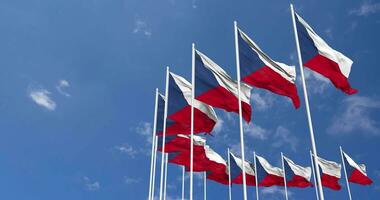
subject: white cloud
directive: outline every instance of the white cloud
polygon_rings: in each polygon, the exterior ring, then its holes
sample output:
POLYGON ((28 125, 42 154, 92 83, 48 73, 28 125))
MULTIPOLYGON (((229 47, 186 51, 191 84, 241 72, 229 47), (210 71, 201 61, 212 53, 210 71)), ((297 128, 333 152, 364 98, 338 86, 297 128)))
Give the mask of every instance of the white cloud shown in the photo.
POLYGON ((57 86, 56 87, 57 91, 62 95, 68 97, 72 96, 68 93, 64 91, 66 89, 64 88, 69 88, 70 86, 69 82, 66 80, 60 80, 57 86))
POLYGON ((266 140, 268 137, 270 133, 269 131, 263 128, 258 125, 254 125, 253 123, 248 123, 250 124, 244 124, 244 133, 245 133, 249 136, 253 138, 259 139, 262 140, 266 140))
POLYGON ((125 177, 124 180, 125 183, 128 184, 133 184, 140 183, 141 182, 141 178, 137 178, 125 177))
POLYGON ((218 120, 214 127, 213 132, 213 134, 214 132, 216 136, 217 135, 221 132, 223 128, 224 120, 220 119, 218 119, 218 120))
POLYGON ((256 110, 261 110, 261 111, 265 110, 269 108, 273 105, 274 100, 273 94, 269 94, 271 93, 264 91, 266 92, 261 93, 255 92, 256 93, 252 93, 251 98, 253 102, 253 109, 256 110))
MULTIPOLYGON (((260 190, 262 194, 266 196, 270 196, 271 198, 271 200, 276 200, 276 197, 278 197, 278 199, 283 199, 285 196, 285 191, 283 187, 265 187, 260 190)), ((292 191, 291 193, 288 189, 288 197, 292 196, 292 191)))
POLYGON ((291 150, 295 152, 299 141, 298 141, 297 137, 296 137, 293 135, 291 133, 288 129, 282 126, 277 127, 277 128, 273 137, 274 143, 273 141, 272 146, 277 148, 281 147, 285 145, 289 146, 291 150))
POLYGON ((86 176, 82 178, 84 179, 83 180, 85 185, 85 189, 89 191, 96 191, 100 189, 100 183, 97 181, 92 181, 91 179, 86 176))
POLYGON ((138 152, 138 151, 134 149, 131 145, 127 144, 122 144, 124 145, 116 146, 114 148, 121 153, 126 154, 130 157, 132 158, 136 158, 135 157, 138 152))
POLYGON ((135 25, 133 31, 131 31, 135 34, 142 34, 147 37, 148 37, 148 38, 152 36, 152 33, 148 26, 146 22, 141 19, 136 19, 135 21, 135 25))
POLYGON ((359 16, 367 16, 371 14, 374 14, 380 11, 380 3, 373 3, 370 1, 363 1, 360 6, 359 8, 349 11, 350 14, 353 14, 359 16))
MULTIPOLYGON (((304 68, 304 74, 306 81, 307 89, 314 94, 323 94, 328 87, 330 83, 330 81, 326 78, 319 74, 308 69, 309 68, 304 68)), ((301 79, 299 79, 301 84, 301 79)))
POLYGON ((152 135, 153 133, 152 124, 148 122, 141 122, 135 130, 137 133, 147 138, 146 139, 151 145, 152 141, 152 135))
POLYGON ((43 107, 51 111, 54 111, 56 108, 56 103, 49 97, 50 93, 48 90, 44 89, 31 89, 29 93, 29 97, 38 105, 43 107))
POLYGON ((355 131, 363 133, 366 133, 374 135, 380 135, 380 123, 374 120, 371 116, 372 111, 377 110, 376 114, 380 108, 380 100, 376 100, 368 97, 359 96, 355 95, 357 96, 352 96, 348 97, 344 100, 342 104, 343 111, 338 114, 333 118, 332 123, 329 127, 327 131, 332 134, 345 134, 350 133, 355 131))

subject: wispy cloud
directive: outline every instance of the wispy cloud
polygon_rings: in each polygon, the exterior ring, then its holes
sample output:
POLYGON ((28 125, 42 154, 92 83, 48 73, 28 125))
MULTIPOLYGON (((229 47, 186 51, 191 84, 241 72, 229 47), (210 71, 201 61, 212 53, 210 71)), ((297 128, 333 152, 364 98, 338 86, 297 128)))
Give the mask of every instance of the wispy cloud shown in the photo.
POLYGON ((47 109, 48 110, 53 111, 56 109, 56 105, 55 101, 52 100, 50 96, 51 93, 47 90, 42 88, 40 89, 30 89, 29 93, 29 97, 38 105, 47 109))
MULTIPOLYGON (((270 196, 272 200, 274 200, 274 198, 278 197, 279 199, 283 199, 285 195, 285 192, 283 188, 277 187, 266 187, 261 190, 261 193, 265 196, 270 196)), ((288 197, 291 196, 292 196, 292 191, 291 193, 288 189, 288 197)))
POLYGON ((266 110, 272 106, 274 101, 274 97, 268 92, 264 91, 260 92, 256 91, 257 92, 252 93, 251 98, 253 102, 253 105, 254 109, 259 110, 261 111, 266 110))
POLYGON ((142 179, 140 178, 125 177, 124 180, 125 183, 128 184, 133 184, 140 183, 142 179))
POLYGON ((349 11, 349 14, 351 14, 359 16, 367 16, 373 14, 374 14, 380 11, 380 3, 376 2, 377 3, 373 3, 370 1, 363 1, 359 7, 360 8, 353 9, 349 11))
POLYGON ((68 81, 66 80, 61 80, 57 83, 59 84, 56 86, 57 91, 62 95, 68 97, 72 96, 69 93, 65 92, 65 89, 70 87, 70 85, 68 81))
POLYGON ((132 32, 135 34, 142 34, 147 37, 148 37, 148 38, 152 36, 152 33, 146 22, 147 21, 145 21, 141 19, 136 19, 134 23, 135 23, 134 27, 132 32))
POLYGON ((273 141, 272 146, 276 148, 279 148, 285 145, 289 146, 291 150, 295 152, 299 141, 288 129, 282 126, 277 127, 277 128, 273 137, 273 141))
POLYGON ((254 123, 250 123, 248 124, 244 124, 244 132, 249 136, 253 138, 259 139, 262 140, 266 140, 268 137, 270 133, 269 131, 265 129, 258 125, 252 124, 254 123))
POLYGON ((85 184, 85 189, 89 191, 96 191, 100 189, 100 183, 97 181, 92 181, 89 177, 85 176, 84 178, 83 176, 84 186, 85 184))
POLYGON ((132 146, 128 144, 122 144, 124 145, 115 146, 114 148, 121 153, 125 154, 132 158, 136 158, 135 157, 138 153, 138 151, 132 146))
POLYGON ((152 130, 153 132, 152 128, 152 124, 148 122, 142 122, 136 127, 135 131, 142 136, 146 138, 146 139, 150 144, 152 141, 152 133, 153 135, 152 130))
POLYGON ((377 110, 376 114, 380 108, 380 100, 376 100, 368 97, 358 96, 350 96, 343 100, 340 114, 334 115, 332 122, 327 131, 331 134, 344 134, 351 133, 355 131, 375 135, 380 135, 380 125, 377 121, 372 118, 371 114, 376 110, 377 110))
MULTIPOLYGON (((321 75, 306 68, 305 68, 304 72, 305 78, 307 81, 308 90, 314 94, 323 94, 329 86, 330 82, 329 80, 321 75)), ((300 83, 301 81, 301 79, 297 79, 299 80, 300 83)))
POLYGON ((221 132, 223 128, 224 120, 219 118, 217 122, 214 127, 213 132, 213 134, 214 132, 216 136, 217 135, 221 132))

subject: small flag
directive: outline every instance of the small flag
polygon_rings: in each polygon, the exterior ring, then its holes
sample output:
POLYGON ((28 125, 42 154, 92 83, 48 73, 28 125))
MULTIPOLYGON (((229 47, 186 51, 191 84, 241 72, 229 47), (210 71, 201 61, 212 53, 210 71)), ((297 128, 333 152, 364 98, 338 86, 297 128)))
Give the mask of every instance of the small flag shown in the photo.
POLYGON ((322 186, 329 188, 333 190, 340 190, 341 188, 340 183, 339 185, 339 180, 341 177, 341 164, 331 161, 328 161, 319 157, 318 158, 318 164, 319 168, 321 171, 321 178, 322 186))
MULTIPOLYGON (((238 86, 237 82, 230 77, 224 70, 204 54, 196 50, 195 53, 195 93, 196 99, 214 107, 220 108, 225 110, 228 112, 232 112, 239 113, 238 96, 238 86)), ((243 118, 249 123, 251 119, 251 107, 250 103, 251 87, 245 84, 241 84, 241 90, 242 112, 243 118)))
POLYGON ((286 96, 290 98, 294 104, 295 108, 299 108, 300 104, 300 101, 295 83, 296 77, 296 72, 294 66, 289 66, 285 64, 278 62, 274 61, 268 56, 242 31, 238 29, 239 35, 238 33, 239 54, 241 73, 242 81, 250 85, 261 88, 266 89, 276 94, 286 96))
POLYGON ((278 186, 284 186, 284 180, 283 173, 282 169, 281 169, 277 167, 273 167, 267 160, 262 157, 256 155, 257 163, 256 165, 257 169, 257 177, 258 185, 260 186, 269 187, 277 185, 278 186))
MULTIPOLYGON (((230 153, 230 162, 231 160, 230 166, 231 172, 230 170, 231 176, 231 182, 235 184, 243 184, 243 172, 242 174, 243 163, 242 159, 237 157, 232 153, 230 153)), ((244 161, 245 170, 246 174, 246 184, 251 186, 255 186, 256 184, 255 177, 255 173, 254 168, 252 164, 246 161, 244 161)))
POLYGON ((335 87, 341 90, 347 94, 353 94, 357 93, 357 90, 351 87, 348 79, 353 61, 341 53, 332 48, 309 26, 305 20, 295 13, 296 23, 298 34, 299 42, 302 54, 303 64, 307 67, 316 72, 329 79, 333 83, 335 87))
MULTIPOLYGON (((178 76, 173 73, 170 73, 169 81, 168 102, 168 113, 167 120, 168 126, 176 126, 177 130, 172 128, 170 132, 167 131, 166 135, 177 134, 190 134, 191 128, 191 106, 192 98, 191 100, 192 93, 191 84, 182 77, 178 76)), ((195 134, 203 132, 210 133, 215 125, 217 121, 217 117, 212 107, 194 99, 194 132, 195 134)))
POLYGON ((311 176, 311 168, 309 167, 303 167, 294 163, 293 161, 288 158, 284 156, 284 161, 285 174, 288 188, 289 187, 298 187, 302 188, 312 186, 312 183, 310 182, 311 176))
POLYGON ((362 185, 369 185, 373 183, 373 182, 368 176, 366 172, 366 166, 363 164, 359 165, 344 152, 343 151, 345 165, 346 167, 346 172, 348 177, 348 181, 354 183, 356 183, 362 185))

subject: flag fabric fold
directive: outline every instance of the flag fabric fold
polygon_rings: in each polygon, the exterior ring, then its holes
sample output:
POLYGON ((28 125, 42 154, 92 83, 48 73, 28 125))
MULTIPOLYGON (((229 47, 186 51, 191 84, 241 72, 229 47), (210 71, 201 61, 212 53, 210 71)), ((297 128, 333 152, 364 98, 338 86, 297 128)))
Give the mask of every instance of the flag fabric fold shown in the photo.
MULTIPOLYGON (((243 172, 242 174, 243 163, 242 159, 237 157, 232 153, 230 153, 230 162, 231 160, 230 166, 231 182, 235 184, 243 184, 243 172)), ((253 166, 254 165, 246 161, 244 161, 245 170, 246 174, 246 184, 251 186, 255 186, 256 185, 255 176, 255 171, 253 166)))
MULTIPOLYGON (((173 73, 170 73, 169 82, 169 88, 167 126, 166 135, 185 134, 190 134, 191 128, 191 113, 192 91, 191 84, 186 80, 184 78, 173 73)), ((212 107, 194 99, 194 133, 196 134, 204 132, 210 134, 217 121, 217 117, 212 107)), ((162 136, 162 132, 158 134, 162 136)))
MULTIPOLYGON (((233 80, 222 68, 204 54, 197 50, 195 52, 195 97, 196 99, 214 107, 226 110, 228 112, 232 112, 239 113, 238 96, 238 86, 237 81, 233 80)), ((241 86, 241 90, 242 114, 244 119, 249 123, 251 119, 251 107, 250 103, 251 87, 243 83, 241 86)))
POLYGON ((293 161, 288 158, 284 156, 284 161, 285 175, 288 188, 289 187, 301 187, 299 188, 309 187, 313 185, 310 181, 311 177, 311 167, 303 167, 294 163, 293 161))
POLYGON ((262 157, 256 155, 257 163, 256 165, 257 169, 257 177, 258 185, 260 186, 269 187, 277 185, 275 186, 284 186, 284 182, 283 173, 282 169, 281 169, 277 167, 273 167, 267 160, 262 157))
POLYGON ((355 162, 351 157, 344 152, 343 152, 346 171, 348 177, 348 181, 354 183, 362 185, 369 185, 373 183, 373 182, 368 176, 366 172, 366 166, 363 164, 360 165, 355 162))
POLYGON ((248 84, 259 88, 266 89, 276 94, 285 96, 289 97, 292 101, 295 108, 300 108, 300 101, 297 90, 295 82, 296 78, 296 74, 295 67, 286 65, 286 64, 274 61, 268 56, 242 31, 238 29, 239 35, 238 33, 239 56, 242 81, 248 84))
POLYGON ((327 78, 332 82, 335 87, 350 95, 357 93, 356 89, 352 88, 348 80, 351 69, 353 62, 352 60, 341 53, 332 48, 319 36, 305 20, 296 13, 295 12, 296 24, 300 47, 302 53, 303 65, 327 78))
POLYGON ((333 190, 339 190, 341 189, 341 185, 339 184, 339 180, 341 177, 341 164, 339 164, 335 162, 326 160, 319 157, 317 158, 318 162, 318 165, 321 172, 321 178, 322 186, 329 188, 333 190))

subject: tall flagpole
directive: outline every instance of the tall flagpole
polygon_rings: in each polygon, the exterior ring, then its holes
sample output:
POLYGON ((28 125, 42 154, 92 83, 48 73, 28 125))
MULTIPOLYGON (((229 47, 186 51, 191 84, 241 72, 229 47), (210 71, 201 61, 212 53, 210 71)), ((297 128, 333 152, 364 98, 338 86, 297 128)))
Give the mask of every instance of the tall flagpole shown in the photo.
POLYGON ((256 200, 259 200, 259 190, 258 175, 257 169, 256 158, 256 154, 254 151, 254 163, 255 177, 256 193, 256 200))
POLYGON ((350 185, 349 185, 347 173, 344 159, 343 155, 343 151, 341 146, 340 145, 340 149, 341 157, 342 161, 345 175, 347 188, 349 196, 349 199, 352 200, 351 192, 350 189, 350 185))
POLYGON ((165 171, 164 186, 164 195, 163 199, 166 200, 167 196, 166 194, 167 184, 167 172, 168 168, 167 170, 168 166, 168 155, 166 152, 165 159, 165 171))
POLYGON ((155 95, 155 100, 154 117, 153 128, 152 137, 152 141, 151 158, 150 172, 149 189, 149 195, 148 199, 152 200, 152 190, 153 186, 152 182, 154 174, 153 173, 153 167, 155 160, 154 161, 155 147, 156 123, 157 118, 158 100, 158 88, 156 88, 155 95))
POLYGON ((191 133, 190 156, 190 192, 189 190, 190 196, 190 200, 193 200, 193 155, 193 144, 194 126, 194 107, 195 89, 195 45, 196 44, 192 43, 192 89, 191 108, 191 133))
POLYGON ((155 199, 154 198, 155 190, 155 184, 156 170, 157 154, 157 150, 158 146, 157 148, 158 142, 158 136, 155 136, 155 146, 154 155, 153 170, 152 185, 152 189, 151 198, 150 196, 151 200, 155 199))
POLYGON ((239 116, 239 118, 240 136, 241 150, 241 154, 243 162, 242 168, 243 178, 243 192, 244 200, 247 200, 247 192, 245 166, 244 162, 245 162, 244 142, 243 123, 242 112, 241 93, 241 89, 240 64, 239 55, 238 36, 237 23, 238 22, 234 21, 235 45, 236 63, 237 73, 238 93, 239 116))
POLYGON ((207 200, 207 179, 206 170, 203 174, 204 178, 204 200, 207 200))
POLYGON ((284 163, 284 157, 282 151, 281 153, 282 167, 283 173, 285 190, 285 194, 286 200, 288 200, 288 196, 287 187, 286 175, 284 163))
POLYGON ((228 147, 228 170, 229 184, 229 200, 232 200, 231 184, 231 175, 230 160, 230 150, 228 147))
POLYGON ((317 200, 319 200, 318 189, 318 184, 316 180, 315 165, 314 167, 313 155, 310 149, 310 157, 312 166, 312 170, 314 181, 314 185, 316 194, 317 200))
POLYGON ((185 188, 184 186, 185 182, 185 166, 182 166, 182 200, 184 200, 184 196, 185 188))
MULTIPOLYGON (((297 28, 296 26, 294 9, 292 4, 290 4, 292 17, 294 32, 298 56, 299 66, 301 74, 301 78, 302 82, 304 96, 306 109, 310 134, 311 141, 313 154, 314 154, 314 159, 315 163, 319 163, 317 161, 317 155, 318 157, 315 141, 313 129, 312 120, 309 106, 308 95, 304 76, 303 65, 300 48, 299 44, 297 28)), ((320 174, 319 170, 316 170, 317 179, 318 183, 319 195, 321 200, 324 200, 323 190, 322 188, 320 174)))
POLYGON ((162 196, 163 190, 164 172, 165 154, 165 149, 166 131, 166 127, 167 113, 168 105, 168 101, 169 77, 169 67, 167 67, 166 70, 166 77, 165 96, 165 105, 164 112, 163 129, 162 144, 161 161, 161 165, 160 184, 160 191, 159 200, 163 200, 163 194, 162 196))

